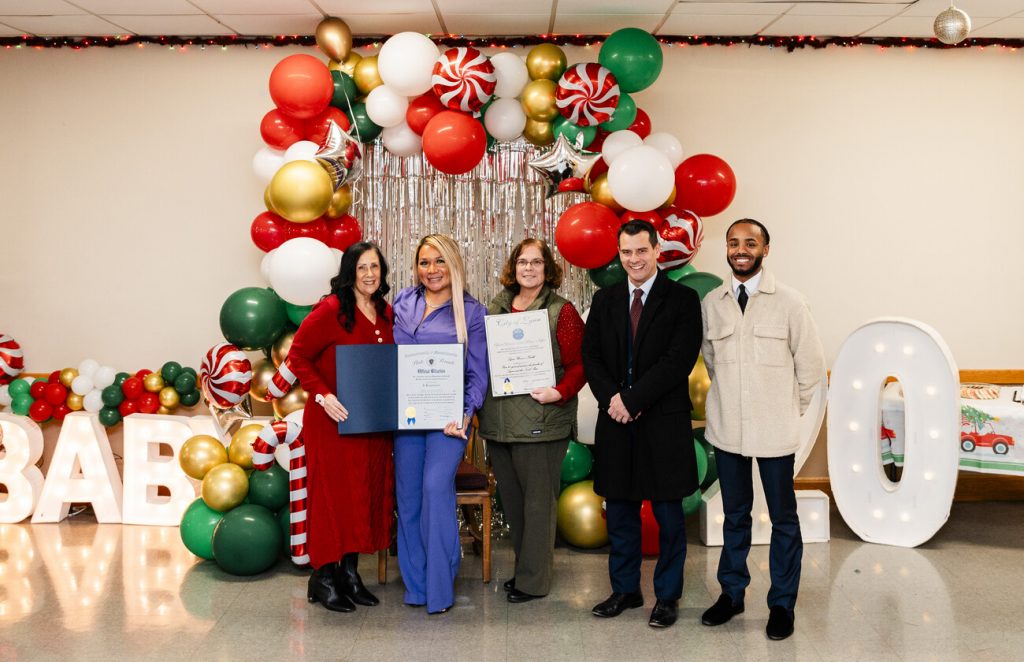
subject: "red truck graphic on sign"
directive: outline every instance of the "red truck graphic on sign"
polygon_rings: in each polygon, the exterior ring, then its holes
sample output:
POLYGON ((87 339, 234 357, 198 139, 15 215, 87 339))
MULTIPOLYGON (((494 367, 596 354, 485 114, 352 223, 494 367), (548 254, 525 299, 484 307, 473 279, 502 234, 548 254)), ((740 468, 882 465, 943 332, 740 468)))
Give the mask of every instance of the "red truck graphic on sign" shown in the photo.
POLYGON ((963 404, 961 408, 961 424, 963 428, 971 428, 966 431, 961 430, 960 441, 961 449, 966 452, 972 452, 981 447, 991 448, 996 455, 1006 455, 1014 444, 1014 439, 1010 435, 995 432, 991 422, 999 419, 972 407, 963 404))

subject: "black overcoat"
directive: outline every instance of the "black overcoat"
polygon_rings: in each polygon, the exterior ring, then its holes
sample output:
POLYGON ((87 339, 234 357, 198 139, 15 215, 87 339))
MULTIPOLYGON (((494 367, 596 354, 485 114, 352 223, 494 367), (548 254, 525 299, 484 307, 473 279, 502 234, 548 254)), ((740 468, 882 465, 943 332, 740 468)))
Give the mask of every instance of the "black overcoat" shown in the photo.
POLYGON ((607 498, 629 500, 665 500, 682 499, 698 489, 688 382, 701 346, 702 330, 700 301, 695 291, 670 279, 660 271, 651 288, 640 319, 633 351, 633 385, 628 385, 627 365, 629 354, 629 288, 626 282, 600 290, 594 295, 583 340, 582 355, 586 376, 599 407, 594 449, 595 492, 607 498), (617 423, 606 413, 610 399, 620 392, 624 404, 635 420, 626 424, 617 423))

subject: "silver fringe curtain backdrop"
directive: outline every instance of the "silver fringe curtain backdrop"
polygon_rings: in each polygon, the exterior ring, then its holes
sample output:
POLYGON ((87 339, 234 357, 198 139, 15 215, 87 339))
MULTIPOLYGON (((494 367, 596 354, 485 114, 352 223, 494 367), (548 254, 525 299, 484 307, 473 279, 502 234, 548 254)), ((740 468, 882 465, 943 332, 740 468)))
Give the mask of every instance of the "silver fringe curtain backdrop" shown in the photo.
POLYGON ((389 154, 379 140, 364 146, 363 175, 354 185, 354 201, 351 214, 361 221, 364 238, 380 244, 391 269, 389 279, 394 293, 415 283, 412 271, 415 247, 423 236, 433 233, 449 234, 460 244, 467 271, 467 288, 472 295, 486 305, 501 288, 498 278, 512 247, 526 237, 541 237, 550 244, 565 271, 559 293, 573 303, 581 313, 589 306, 594 287, 585 270, 571 266, 560 257, 554 243, 555 224, 566 207, 589 198, 584 193, 562 193, 546 200, 540 176, 527 165, 537 154, 537 148, 523 140, 512 143, 496 143, 472 172, 459 176, 451 176, 435 170, 423 156, 399 157, 389 154))

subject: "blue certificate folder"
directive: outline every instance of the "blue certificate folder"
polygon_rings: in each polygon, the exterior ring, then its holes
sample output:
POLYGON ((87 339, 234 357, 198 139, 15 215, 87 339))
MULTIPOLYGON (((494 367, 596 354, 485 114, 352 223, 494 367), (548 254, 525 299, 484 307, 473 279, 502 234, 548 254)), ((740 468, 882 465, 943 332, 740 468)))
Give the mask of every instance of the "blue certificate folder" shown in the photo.
POLYGON ((393 344, 361 345, 336 345, 336 367, 338 399, 350 413, 347 420, 338 424, 339 434, 356 434, 397 430, 398 388, 398 346, 393 344))

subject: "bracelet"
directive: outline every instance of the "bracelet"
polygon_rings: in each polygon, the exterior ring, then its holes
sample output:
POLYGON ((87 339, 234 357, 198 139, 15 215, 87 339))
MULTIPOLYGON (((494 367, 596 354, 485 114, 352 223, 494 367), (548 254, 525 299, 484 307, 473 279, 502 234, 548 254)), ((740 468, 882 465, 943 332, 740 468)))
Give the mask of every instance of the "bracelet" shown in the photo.
POLYGON ((323 394, 317 394, 315 397, 315 402, 321 406, 322 407, 326 406, 325 405, 325 398, 323 394))

